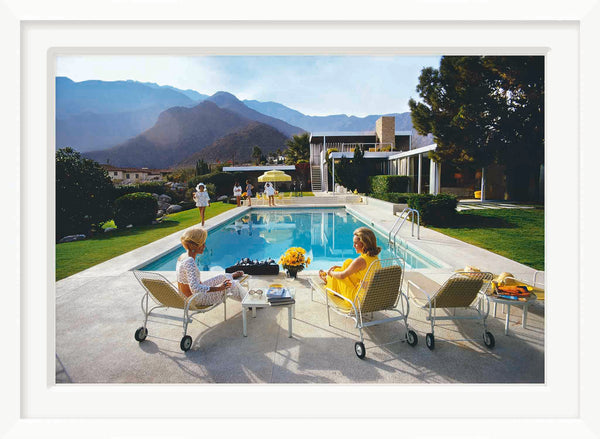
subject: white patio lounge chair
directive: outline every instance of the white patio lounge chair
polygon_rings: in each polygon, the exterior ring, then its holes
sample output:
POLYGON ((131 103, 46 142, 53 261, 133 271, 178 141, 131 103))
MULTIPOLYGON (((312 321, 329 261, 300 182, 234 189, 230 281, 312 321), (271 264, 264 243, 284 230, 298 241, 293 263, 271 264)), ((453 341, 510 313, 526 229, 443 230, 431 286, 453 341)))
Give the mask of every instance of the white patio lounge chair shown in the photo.
POLYGON ((492 273, 482 272, 456 272, 441 286, 419 273, 413 274, 408 282, 407 294, 412 300, 428 312, 427 320, 431 322, 431 333, 426 333, 426 346, 433 351, 435 344, 434 329, 436 321, 451 320, 480 320, 483 325, 483 340, 485 345, 491 349, 495 344, 494 336, 487 330, 486 322, 490 309, 490 302, 486 293, 493 277, 492 273), (476 315, 455 315, 456 308, 471 309, 476 311, 476 315), (440 316, 436 313, 438 309, 453 310, 453 315, 440 316), (482 309, 482 304, 485 304, 485 309, 482 309))
POLYGON ((224 296, 224 300, 215 304, 206 306, 196 306, 194 302, 197 294, 188 297, 183 294, 172 284, 160 274, 151 272, 134 270, 134 275, 144 289, 145 293, 142 298, 141 303, 142 310, 144 314, 144 321, 143 325, 135 331, 135 340, 142 343, 146 338, 148 334, 147 324, 149 315, 156 309, 161 308, 173 308, 183 310, 183 336, 180 343, 180 348, 185 352, 191 348, 192 343, 192 339, 187 333, 187 326, 191 321, 191 317, 196 314, 208 312, 223 303, 224 307, 224 320, 226 320, 226 296, 224 296), (151 299, 157 304, 150 309, 149 299, 151 299))
POLYGON ((403 271, 403 261, 396 259, 385 259, 375 261, 369 266, 353 302, 337 292, 327 288, 320 278, 310 278, 312 300, 314 291, 319 291, 325 296, 329 326, 331 326, 330 309, 343 316, 354 320, 355 326, 359 330, 360 340, 355 343, 355 353, 361 359, 365 358, 366 351, 362 329, 371 326, 400 320, 404 322, 405 329, 404 338, 384 345, 400 342, 406 342, 411 346, 415 346, 418 342, 417 334, 409 328, 407 321, 409 310, 409 303, 408 298, 401 290, 403 271), (373 320, 365 320, 366 314, 372 314, 381 311, 394 311, 399 315, 373 320))

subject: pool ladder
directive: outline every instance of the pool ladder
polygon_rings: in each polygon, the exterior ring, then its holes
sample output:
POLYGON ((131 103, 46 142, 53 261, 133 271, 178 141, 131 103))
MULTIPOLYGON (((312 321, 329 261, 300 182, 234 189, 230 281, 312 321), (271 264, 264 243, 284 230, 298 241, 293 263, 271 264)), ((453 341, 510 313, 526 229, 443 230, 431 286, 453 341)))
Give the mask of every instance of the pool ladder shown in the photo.
POLYGON ((417 228, 417 239, 420 239, 420 215, 418 210, 410 208, 405 208, 400 215, 396 220, 389 233, 388 240, 389 246, 395 249, 396 243, 396 236, 400 230, 402 226, 408 217, 411 216, 411 220, 412 224, 411 229, 411 236, 415 237, 414 236, 415 216, 416 213, 417 222, 416 220, 417 228))

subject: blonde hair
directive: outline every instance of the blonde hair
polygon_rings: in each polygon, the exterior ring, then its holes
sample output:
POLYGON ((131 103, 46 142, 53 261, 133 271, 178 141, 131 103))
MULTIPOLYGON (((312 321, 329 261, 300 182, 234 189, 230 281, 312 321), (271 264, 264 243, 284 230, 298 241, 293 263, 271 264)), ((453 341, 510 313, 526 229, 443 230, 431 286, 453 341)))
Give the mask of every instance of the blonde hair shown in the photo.
POLYGON ((207 231, 200 227, 192 227, 194 228, 187 229, 182 235, 180 239, 183 246, 187 249, 190 244, 194 244, 195 246, 199 247, 205 243, 207 236, 207 231))
POLYGON ((375 235, 373 231, 366 227, 360 227, 354 231, 354 236, 356 236, 363 245, 363 252, 372 257, 378 255, 382 249, 377 246, 377 240, 375 235))

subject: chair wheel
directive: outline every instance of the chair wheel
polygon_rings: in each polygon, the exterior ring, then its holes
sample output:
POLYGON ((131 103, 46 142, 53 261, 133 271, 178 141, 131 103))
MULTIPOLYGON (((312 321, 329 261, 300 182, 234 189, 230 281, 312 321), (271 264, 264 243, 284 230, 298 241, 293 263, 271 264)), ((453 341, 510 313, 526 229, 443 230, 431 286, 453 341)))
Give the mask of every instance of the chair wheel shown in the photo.
POLYGON ((363 342, 356 342, 355 345, 355 352, 359 359, 364 359, 366 355, 366 350, 363 342))
POLYGON ((192 340, 191 336, 187 335, 183 337, 180 344, 180 349, 181 347, 182 351, 186 352, 190 349, 192 344, 192 340))
POLYGON ((147 328, 141 327, 135 331, 135 335, 134 336, 135 340, 139 342, 143 342, 146 338, 148 334, 148 332, 147 328))
POLYGON ((418 341, 417 335, 413 330, 409 330, 406 337, 406 340, 409 345, 414 347, 415 346, 417 345, 418 341))
POLYGON ((435 342, 434 335, 431 333, 427 333, 426 336, 426 346, 431 350, 433 350, 435 346, 435 342))
POLYGON ((493 335, 493 334, 488 331, 485 331, 483 337, 484 343, 487 347, 491 349, 494 348, 495 344, 495 339, 493 335))

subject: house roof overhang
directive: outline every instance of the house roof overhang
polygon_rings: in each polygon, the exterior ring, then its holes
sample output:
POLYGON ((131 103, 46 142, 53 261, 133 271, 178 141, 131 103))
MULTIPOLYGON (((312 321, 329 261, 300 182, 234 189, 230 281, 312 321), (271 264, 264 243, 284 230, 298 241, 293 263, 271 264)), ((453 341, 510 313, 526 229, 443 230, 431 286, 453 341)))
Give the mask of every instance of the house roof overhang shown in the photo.
MULTIPOLYGON (((327 143, 376 143, 376 135, 375 131, 350 132, 351 131, 330 131, 328 132, 319 132, 311 133, 310 139, 310 143, 315 144, 324 144, 324 138, 327 143)), ((411 136, 411 131, 396 131, 395 134, 396 138, 407 137, 411 136)))

